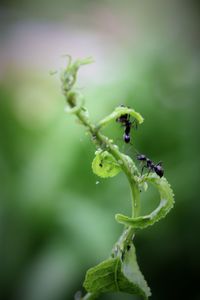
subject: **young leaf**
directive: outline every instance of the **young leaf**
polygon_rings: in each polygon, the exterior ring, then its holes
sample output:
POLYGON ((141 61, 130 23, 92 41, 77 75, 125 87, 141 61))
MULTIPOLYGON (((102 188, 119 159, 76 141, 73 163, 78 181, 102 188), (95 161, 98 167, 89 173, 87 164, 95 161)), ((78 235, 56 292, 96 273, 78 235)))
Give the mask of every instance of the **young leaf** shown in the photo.
POLYGON ((95 154, 95 157, 92 163, 92 169, 94 173, 100 177, 105 178, 109 177, 113 177, 117 175, 121 170, 121 168, 117 161, 115 159, 109 152, 101 150, 97 150, 95 154))
POLYGON ((98 126, 101 127, 105 126, 106 125, 110 122, 114 120, 115 120, 121 116, 125 114, 129 114, 130 115, 134 118, 135 118, 138 123, 139 124, 143 123, 144 120, 142 116, 137 112, 133 109, 123 106, 118 106, 112 113, 99 122, 98 126))
POLYGON ((68 95, 68 93, 73 87, 76 82, 77 74, 78 71, 81 66, 89 64, 93 62, 93 59, 90 57, 83 59, 76 60, 76 61, 72 63, 72 59, 70 55, 66 55, 68 58, 68 62, 67 66, 61 73, 62 90, 63 90, 65 96, 67 97, 68 95))
POLYGON ((156 174, 152 174, 144 177, 144 182, 149 182, 153 184, 158 190, 160 195, 160 202, 158 206, 153 212, 148 215, 142 216, 136 218, 132 218, 121 214, 116 214, 115 217, 116 221, 125 225, 130 226, 134 228, 144 228, 150 225, 152 225, 156 222, 165 217, 168 212, 173 208, 174 202, 174 195, 169 183, 168 182, 165 177, 159 178, 156 174))
POLYGON ((123 263, 119 257, 111 258, 88 270, 85 277, 84 286, 87 291, 91 293, 98 294, 110 292, 115 292, 119 291, 132 294, 135 294, 142 297, 144 299, 148 299, 151 293, 149 288, 142 274, 139 269, 136 258, 135 249, 133 244, 130 249, 125 253, 123 263))

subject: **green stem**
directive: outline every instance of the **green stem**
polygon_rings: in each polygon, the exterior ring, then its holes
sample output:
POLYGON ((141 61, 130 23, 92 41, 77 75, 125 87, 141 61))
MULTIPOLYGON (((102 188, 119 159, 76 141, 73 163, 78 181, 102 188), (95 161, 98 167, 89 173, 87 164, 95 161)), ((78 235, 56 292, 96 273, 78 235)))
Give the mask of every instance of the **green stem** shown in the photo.
MULTIPOLYGON (((134 175, 138 175, 138 171, 134 164, 127 160, 126 156, 119 151, 117 146, 113 144, 111 140, 99 132, 99 127, 91 123, 83 110, 81 109, 74 113, 83 125, 87 128, 90 133, 92 137, 92 141, 101 148, 104 149, 104 148, 114 156, 116 160, 121 162, 120 166, 127 178, 129 182, 131 190, 132 206, 132 217, 136 217, 139 216, 140 206, 140 192, 138 188, 138 184, 135 179, 134 175)), ((136 231, 131 227, 127 227, 123 232, 121 236, 115 246, 115 255, 121 255, 122 251, 126 251, 127 247, 131 242, 136 231)), ((85 300, 93 300, 97 298, 98 294, 88 293, 80 299, 85 300)), ((73 108, 73 102, 68 101, 68 104, 73 108)))
POLYGON ((112 143, 108 138, 99 132, 99 128, 91 123, 82 111, 78 111, 77 113, 76 111, 76 115, 81 122, 88 130, 92 136, 92 140, 101 147, 104 148, 114 156, 117 161, 121 161, 121 167, 124 172, 126 175, 129 182, 132 187, 133 183, 135 185, 137 184, 134 178, 134 175, 138 175, 138 171, 137 168, 132 165, 132 170, 127 160, 125 159, 123 154, 119 151, 117 146, 112 143))
POLYGON ((138 187, 135 183, 131 183, 131 188, 132 204, 132 217, 134 218, 139 216, 140 212, 140 191, 138 187))
MULTIPOLYGON (((134 237, 135 233, 135 229, 130 226, 129 227, 125 229, 117 243, 115 247, 118 249, 120 249, 121 252, 126 251, 128 244, 129 246, 134 237)), ((136 184, 135 183, 131 183, 133 184, 130 184, 131 190, 132 208, 132 216, 133 218, 139 216, 140 210, 140 192, 136 184)))
MULTIPOLYGON (((138 187, 138 183, 135 180, 134 175, 138 175, 138 171, 136 167, 132 164, 130 168, 130 163, 126 160, 123 154, 119 151, 117 146, 112 143, 108 138, 99 132, 99 127, 91 123, 85 115, 84 111, 79 110, 81 111, 76 112, 76 115, 83 125, 87 128, 90 133, 92 137, 92 140, 101 147, 104 148, 114 156, 117 161, 121 161, 121 167, 125 174, 129 182, 131 190, 132 206, 132 217, 136 217, 139 216, 140 208, 140 192, 138 187)), ((134 231, 131 227, 129 230, 131 232, 127 235, 132 238, 134 231)), ((130 242, 130 238, 127 237, 124 239, 128 239, 128 242, 130 242)))

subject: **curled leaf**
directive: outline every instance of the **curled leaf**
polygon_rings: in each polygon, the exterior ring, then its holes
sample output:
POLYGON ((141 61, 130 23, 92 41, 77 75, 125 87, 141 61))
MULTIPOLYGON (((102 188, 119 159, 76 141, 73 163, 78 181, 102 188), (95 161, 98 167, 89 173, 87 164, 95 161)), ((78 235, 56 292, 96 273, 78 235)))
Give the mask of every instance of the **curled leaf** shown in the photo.
POLYGON ((108 151, 99 150, 95 152, 95 157, 92 163, 92 169, 94 173, 100 177, 105 178, 109 177, 113 177, 117 175, 121 170, 121 168, 119 164, 116 160, 108 151))
POLYGON ((68 93, 72 88, 76 81, 77 75, 77 73, 80 67, 83 65, 89 64, 93 62, 93 59, 90 57, 83 59, 79 59, 72 63, 72 59, 70 55, 65 55, 69 58, 67 66, 61 73, 62 91, 63 89, 64 94, 68 93))
POLYGON ((127 226, 130 226, 134 228, 144 228, 154 224, 156 222, 165 217, 167 213, 171 210, 174 204, 174 195, 169 183, 168 182, 165 177, 159 178, 156 174, 152 174, 144 177, 144 182, 148 182, 152 184, 157 188, 160 195, 160 202, 158 206, 154 211, 147 215, 134 218, 129 217, 121 214, 116 214, 115 217, 116 221, 123 224, 127 226))
POLYGON ((105 126, 106 125, 110 122, 114 120, 115 120, 121 116, 125 114, 128 114, 132 116, 138 123, 139 124, 143 123, 144 120, 142 116, 137 112, 133 109, 124 106, 120 106, 116 108, 115 109, 110 115, 109 115, 99 122, 98 126, 101 127, 105 126))

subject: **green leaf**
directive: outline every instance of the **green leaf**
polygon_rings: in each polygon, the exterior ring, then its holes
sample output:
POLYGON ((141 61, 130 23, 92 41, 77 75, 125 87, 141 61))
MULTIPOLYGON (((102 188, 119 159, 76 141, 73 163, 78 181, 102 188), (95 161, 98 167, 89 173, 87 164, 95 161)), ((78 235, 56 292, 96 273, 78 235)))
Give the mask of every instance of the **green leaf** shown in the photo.
POLYGON ((147 284, 146 280, 145 280, 143 275, 141 272, 137 263, 135 248, 133 244, 132 244, 130 249, 125 253, 124 260, 122 264, 122 273, 124 276, 130 283, 130 291, 126 290, 123 291, 127 292, 132 293, 142 296, 144 299, 148 299, 148 298, 151 294, 150 289, 147 284), (135 288, 136 292, 133 292, 135 288))
POLYGON ((115 217, 116 221, 123 224, 127 226, 130 226, 134 228, 144 228, 154 224, 156 222, 165 217, 169 211, 173 208, 174 202, 174 195, 169 183, 168 182, 164 177, 160 178, 155 174, 151 174, 147 176, 143 176, 143 181, 141 182, 149 182, 155 186, 158 190, 160 195, 160 202, 157 208, 151 213, 147 215, 134 218, 129 217, 121 214, 116 214, 115 217))
POLYGON ((144 120, 142 116, 137 112, 133 109, 127 107, 121 106, 119 106, 109 115, 99 122, 98 126, 101 127, 105 126, 106 125, 110 122, 117 119, 118 118, 122 115, 126 114, 130 114, 131 116, 137 120, 138 124, 144 123, 143 122, 144 120))
POLYGON ((104 178, 113 177, 117 175, 121 170, 121 168, 119 164, 116 160, 109 152, 101 150, 97 150, 95 153, 95 157, 92 163, 92 169, 94 173, 100 177, 104 178))
POLYGON ((123 262, 119 257, 113 258, 108 259, 87 271, 86 276, 84 283, 84 286, 87 291, 91 293, 98 294, 110 292, 115 292, 119 291, 132 294, 135 294, 142 297, 143 299, 147 299, 151 295, 150 290, 138 266, 136 258, 135 249, 133 245, 132 245, 129 250, 125 253, 123 262))

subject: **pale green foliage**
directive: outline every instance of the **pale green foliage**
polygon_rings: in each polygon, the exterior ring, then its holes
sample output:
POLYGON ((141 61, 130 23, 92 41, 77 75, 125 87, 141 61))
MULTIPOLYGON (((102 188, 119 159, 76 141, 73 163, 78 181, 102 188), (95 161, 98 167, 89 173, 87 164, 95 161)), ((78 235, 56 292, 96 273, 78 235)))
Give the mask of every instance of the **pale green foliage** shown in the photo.
POLYGON ((119 291, 134 294, 140 295, 143 299, 147 299, 151 295, 150 290, 146 283, 145 279, 139 269, 136 258, 135 249, 132 243, 129 250, 124 254, 123 260, 118 257, 111 258, 88 270, 85 279, 84 286, 86 290, 92 293, 99 294, 109 292, 115 292, 119 291))
POLYGON ((121 214, 116 214, 115 217, 118 222, 128 226, 130 226, 134 228, 144 228, 150 225, 152 225, 156 222, 165 217, 168 212, 170 211, 174 204, 174 197, 173 192, 166 178, 160 178, 155 174, 150 174, 147 176, 143 176, 142 181, 143 182, 148 182, 154 185, 158 190, 160 197, 160 202, 157 208, 149 214, 147 215, 134 218, 128 217, 121 214))
POLYGON ((69 62, 66 68, 61 74, 62 88, 67 104, 66 112, 75 114, 81 123, 91 135, 92 140, 98 149, 95 153, 95 157, 92 163, 92 171, 101 178, 114 177, 122 170, 127 178, 130 185, 132 198, 132 216, 130 217, 120 214, 115 215, 117 222, 124 224, 125 228, 117 243, 116 243, 112 252, 112 257, 93 268, 89 269, 86 275, 84 286, 88 293, 83 297, 78 298, 84 300, 88 299, 92 300, 97 298, 102 293, 120 291, 138 295, 147 300, 150 295, 150 290, 142 274, 139 269, 136 258, 134 245, 132 240, 135 234, 135 229, 141 229, 153 224, 166 216, 173 206, 174 202, 174 197, 173 192, 168 182, 164 177, 160 178, 157 174, 153 173, 141 176, 133 160, 128 156, 120 152, 118 146, 111 140, 101 133, 102 126, 103 127, 124 115, 129 115, 135 120, 137 125, 141 124, 144 119, 138 112, 128 107, 120 106, 115 108, 113 112, 102 120, 96 125, 90 122, 87 110, 83 105, 83 96, 74 89, 78 70, 80 66, 92 62, 91 58, 75 61, 73 64, 70 57, 69 62), (140 193, 144 192, 148 193, 148 184, 152 184, 158 191, 160 195, 160 202, 157 208, 147 215, 140 217, 140 193))
POLYGON ((121 168, 119 164, 113 156, 113 155, 108 152, 109 151, 104 151, 100 149, 95 152, 95 157, 92 163, 92 169, 94 173, 100 177, 105 178, 109 177, 113 177, 117 175, 121 170, 121 168))
POLYGON ((143 123, 144 120, 142 116, 137 112, 133 109, 123 106, 117 106, 114 111, 109 115, 100 121, 99 124, 100 127, 107 125, 110 122, 114 120, 114 121, 119 117, 122 115, 127 114, 131 115, 132 117, 136 119, 139 124, 143 123))

